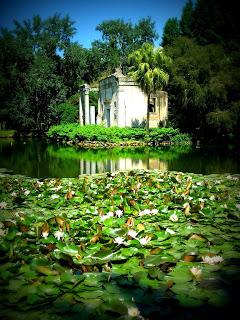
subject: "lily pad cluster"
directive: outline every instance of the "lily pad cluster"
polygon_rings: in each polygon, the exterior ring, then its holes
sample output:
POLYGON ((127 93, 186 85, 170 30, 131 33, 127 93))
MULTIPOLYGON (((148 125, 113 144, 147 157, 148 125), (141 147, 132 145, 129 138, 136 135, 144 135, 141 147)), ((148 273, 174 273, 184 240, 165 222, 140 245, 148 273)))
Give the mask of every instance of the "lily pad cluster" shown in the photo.
POLYGON ((103 175, 83 176, 73 179, 45 179, 39 180, 20 176, 0 175, 0 314, 6 319, 177 319, 204 317, 223 314, 235 305, 236 294, 240 281, 239 265, 240 261, 240 177, 236 175, 213 175, 209 176, 171 172, 137 170, 126 172, 108 173, 103 175))

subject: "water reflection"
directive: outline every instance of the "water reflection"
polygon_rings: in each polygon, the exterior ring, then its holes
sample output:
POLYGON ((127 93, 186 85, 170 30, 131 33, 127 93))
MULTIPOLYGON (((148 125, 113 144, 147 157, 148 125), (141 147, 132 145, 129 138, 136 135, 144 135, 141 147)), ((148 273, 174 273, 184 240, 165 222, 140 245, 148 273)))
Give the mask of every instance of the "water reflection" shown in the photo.
POLYGON ((120 148, 95 150, 79 149, 69 146, 65 146, 53 144, 49 144, 45 141, 31 140, 19 141, 0 139, 0 168, 5 168, 8 170, 12 170, 14 174, 20 174, 32 177, 44 178, 49 177, 76 177, 81 174, 91 174, 107 172, 112 172, 120 170, 139 169, 152 169, 169 170, 207 174, 214 173, 240 173, 240 167, 239 159, 234 157, 230 154, 211 150, 197 149, 190 147, 180 147, 144 148, 120 148))
POLYGON ((97 161, 83 160, 83 159, 79 161, 79 173, 82 174, 91 174, 109 172, 121 171, 125 170, 136 169, 151 169, 168 170, 168 165, 167 161, 162 160, 158 159, 153 159, 139 160, 128 158, 119 158, 121 159, 116 159, 114 160, 108 159, 101 161, 95 162, 97 161))

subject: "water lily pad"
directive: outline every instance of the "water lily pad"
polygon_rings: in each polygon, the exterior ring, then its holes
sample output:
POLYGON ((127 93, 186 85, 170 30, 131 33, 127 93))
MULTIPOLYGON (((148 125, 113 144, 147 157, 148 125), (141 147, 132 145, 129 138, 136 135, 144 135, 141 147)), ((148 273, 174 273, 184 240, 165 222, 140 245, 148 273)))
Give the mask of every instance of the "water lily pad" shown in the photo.
POLYGON ((176 262, 176 259, 171 255, 163 253, 162 253, 158 255, 151 255, 147 256, 144 260, 144 264, 146 267, 159 266, 161 264, 168 262, 176 262))

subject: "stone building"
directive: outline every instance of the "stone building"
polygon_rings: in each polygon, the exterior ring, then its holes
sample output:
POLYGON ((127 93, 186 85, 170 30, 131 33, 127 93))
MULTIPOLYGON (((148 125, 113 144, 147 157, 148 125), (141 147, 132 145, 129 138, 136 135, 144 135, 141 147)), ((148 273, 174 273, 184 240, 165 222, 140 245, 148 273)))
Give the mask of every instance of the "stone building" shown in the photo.
MULTIPOLYGON (((126 127, 135 127, 144 126, 146 122, 147 108, 147 96, 132 79, 122 74, 120 70, 117 70, 116 72, 99 82, 99 97, 97 115, 95 112, 96 108, 92 106, 89 106, 89 91, 90 89, 88 85, 81 86, 80 91, 79 116, 79 120, 80 124, 91 124, 95 123, 99 124, 103 123, 109 127, 113 126, 126 127)), ((168 99, 167 92, 163 91, 157 91, 155 95, 151 95, 150 104, 150 108, 149 127, 158 127, 160 124, 165 126, 168 115, 168 99)))

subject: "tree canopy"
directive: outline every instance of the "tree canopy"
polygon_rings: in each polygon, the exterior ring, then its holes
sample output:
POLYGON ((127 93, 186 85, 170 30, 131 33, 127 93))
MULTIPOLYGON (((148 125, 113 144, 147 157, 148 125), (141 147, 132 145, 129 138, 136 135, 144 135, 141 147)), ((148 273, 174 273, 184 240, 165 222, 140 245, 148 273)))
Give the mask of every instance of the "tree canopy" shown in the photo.
POLYGON ((153 45, 158 37, 155 22, 151 17, 142 18, 136 23, 119 19, 106 20, 95 26, 101 35, 101 39, 93 41, 91 47, 87 49, 71 40, 76 31, 73 21, 67 16, 56 14, 43 20, 39 15, 22 22, 16 21, 13 31, 2 29, 0 33, 0 82, 1 86, 0 95, 1 102, 0 117, 0 128, 12 128, 24 133, 44 133, 52 124, 70 120, 64 116, 65 120, 58 118, 64 115, 69 100, 73 106, 77 104, 78 86, 84 82, 91 84, 112 73, 117 67, 121 67, 123 74, 131 74, 147 94, 168 83, 169 107, 169 117, 171 124, 205 141, 220 139, 228 143, 238 143, 240 134, 240 88, 240 33, 237 2, 233 0, 226 1, 202 0, 193 1, 187 0, 183 9, 180 19, 169 17, 164 27, 161 44, 164 50, 154 49, 153 45), (172 65, 167 69, 163 62, 163 55, 172 58, 172 65), (155 66, 156 55, 159 60, 155 66))
POLYGON ((198 0, 194 5, 189 0, 184 7, 181 18, 179 22, 180 29, 179 35, 174 37, 174 41, 166 41, 167 36, 172 34, 168 31, 169 22, 174 20, 169 19, 166 23, 163 36, 163 42, 166 52, 174 61, 171 71, 168 89, 169 97, 170 121, 176 126, 207 142, 220 140, 228 144, 238 143, 239 139, 239 110, 240 92, 239 88, 240 70, 239 24, 236 13, 236 5, 231 0, 228 4, 224 1, 204 0, 198 0))

